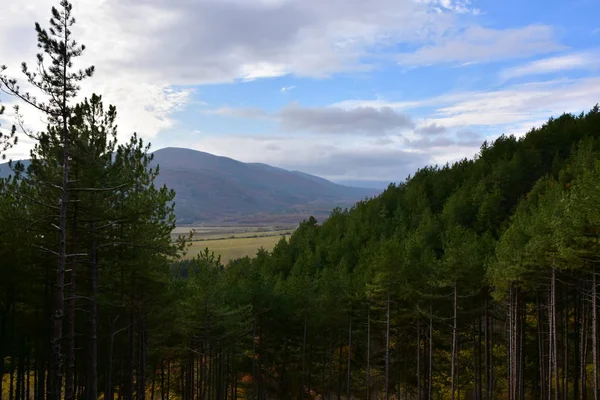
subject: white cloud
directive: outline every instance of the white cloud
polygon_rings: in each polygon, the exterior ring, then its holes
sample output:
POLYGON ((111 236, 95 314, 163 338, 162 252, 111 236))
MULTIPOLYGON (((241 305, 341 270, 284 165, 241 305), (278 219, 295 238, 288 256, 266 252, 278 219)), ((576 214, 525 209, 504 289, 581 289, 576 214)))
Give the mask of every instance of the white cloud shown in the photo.
POLYGON ((587 70, 597 70, 600 66, 600 52, 581 52, 551 57, 533 61, 529 63, 522 65, 505 69, 500 74, 500 78, 505 80, 532 75, 540 75, 563 71, 580 69, 587 70))
POLYGON ((438 108, 432 116, 442 125, 458 127, 465 126, 496 126, 501 127, 505 125, 519 124, 546 119, 550 116, 570 112, 578 113, 594 106, 600 98, 600 77, 594 77, 576 80, 563 80, 533 83, 512 86, 506 89, 489 92, 467 93, 447 97, 450 101, 446 106, 438 108))
POLYGON ((244 118, 255 119, 268 118, 267 113, 262 109, 258 107, 220 107, 222 108, 206 110, 203 112, 207 114, 226 116, 234 117, 239 118, 244 118))
MULTIPOLYGON (((561 49, 550 26, 535 26, 506 30, 497 30, 468 25, 457 14, 480 12, 466 0, 255 0, 98 0, 74 0, 77 39, 88 48, 80 65, 94 64, 97 68, 96 76, 82 85, 82 93, 88 96, 94 91, 104 95, 105 101, 117 105, 121 137, 128 137, 134 130, 146 138, 155 138, 159 132, 177 127, 176 112, 190 104, 193 92, 191 86, 292 75, 321 78, 340 72, 370 69, 374 53, 403 44, 415 51, 398 56, 400 63, 409 67, 438 63, 464 64, 538 55, 561 49)), ((516 127, 568 110, 577 111, 591 107, 599 99, 600 81, 564 81, 514 87, 494 92, 459 93, 414 101, 348 100, 323 108, 292 105, 270 115, 255 107, 237 108, 226 107, 206 112, 246 118, 274 118, 287 130, 284 135, 267 138, 229 135, 218 137, 206 135, 196 142, 195 148, 248 161, 258 161, 340 177, 371 179, 398 179, 429 162, 473 154, 476 148, 465 138, 459 140, 450 136, 451 132, 474 125, 516 127), (408 111, 432 106, 433 111, 417 125, 423 133, 437 133, 436 139, 418 143, 408 111), (298 130, 320 133, 309 138, 297 134, 298 130), (407 145, 398 131, 408 139, 407 145)), ((0 61, 18 73, 21 60, 32 62, 37 50, 33 21, 47 22, 54 0, 20 0, 6 3, 0 14, 0 61)), ((30 107, 22 107, 26 120, 35 129, 42 129, 45 123, 30 107)), ((12 154, 26 154, 24 145, 12 154)), ((3 96, 3 102, 9 107, 12 100, 3 96)), ((189 148, 190 142, 179 144, 189 148)))
POLYGON ((280 90, 281 93, 285 93, 290 91, 296 88, 296 86, 291 85, 293 86, 282 87, 280 90))
POLYGON ((433 136, 445 133, 447 132, 447 128, 446 127, 435 122, 428 124, 423 124, 416 129, 415 132, 419 134, 429 136, 433 136))
MULTIPOLYGON (((341 71, 365 69, 360 60, 372 46, 399 41, 418 41, 443 33, 454 23, 452 13, 458 3, 448 3, 444 13, 434 12, 434 5, 410 0, 374 0, 368 3, 357 0, 334 0, 323 2, 296 0, 265 0, 261 1, 219 0, 190 1, 186 0, 103 0, 99 1, 73 0, 75 16, 78 22, 73 29, 78 41, 88 47, 78 66, 96 65, 96 76, 82 85, 82 94, 89 96, 93 91, 103 95, 105 102, 115 104, 119 112, 120 134, 125 138, 136 130, 142 137, 153 138, 159 132, 176 125, 173 113, 189 104, 192 93, 177 86, 249 80, 294 74, 300 76, 323 77, 341 71)), ((35 20, 45 25, 55 0, 24 0, 19 2, 9 2, 0 12, 0 63, 10 66, 9 74, 18 77, 21 60, 34 65, 36 50, 35 20)), ((24 109, 29 127, 43 129, 39 116, 24 109)), ((3 99, 9 107, 13 100, 3 99)))
POLYGON ((322 133, 381 135, 391 131, 402 130, 413 127, 413 123, 409 116, 400 113, 388 107, 379 108, 367 107, 360 107, 349 110, 337 107, 303 107, 296 103, 292 103, 277 113, 283 130, 322 133))
POLYGON ((346 109, 354 109, 360 107, 364 107, 381 108, 388 107, 397 110, 402 110, 416 108, 427 103, 424 101, 396 101, 392 102, 381 99, 374 100, 346 100, 338 102, 332 104, 332 106, 341 108, 346 109))
POLYGON ((239 135, 199 135, 195 141, 177 144, 218 155, 230 157, 245 162, 261 162, 292 170, 298 170, 335 180, 352 179, 356 178, 389 181, 401 180, 418 168, 429 162, 430 155, 425 152, 403 149, 398 141, 393 140, 383 143, 359 137, 347 138, 340 142, 338 136, 316 136, 308 140, 305 136, 297 135, 271 136, 239 135))
POLYGON ((566 48, 555 41, 553 28, 545 25, 531 25, 526 27, 500 30, 486 28, 478 26, 472 26, 459 33, 453 33, 441 38, 436 38, 432 44, 419 48, 412 52, 403 53, 398 56, 398 61, 401 65, 409 67, 438 64, 456 63, 464 65, 480 62, 487 62, 508 59, 519 58, 548 53, 566 48))
MULTIPOLYGON (((214 136, 206 135, 196 143, 196 148, 249 161, 259 161, 289 168, 295 168, 337 179, 402 179, 417 168, 430 163, 443 164, 476 155, 483 140, 493 140, 502 134, 522 136, 532 128, 543 124, 551 116, 558 116, 564 112, 578 113, 588 110, 600 101, 600 77, 572 80, 567 79, 510 86, 504 89, 488 92, 459 92, 410 102, 378 100, 352 100, 325 107, 302 107, 296 115, 288 115, 288 124, 300 130, 322 133, 310 136, 292 134, 252 137, 240 135, 214 136), (410 111, 421 117, 408 119, 416 123, 403 127, 401 136, 395 129, 385 129, 393 125, 398 117, 377 119, 382 110, 394 110, 401 116, 410 111), (369 167, 371 161, 353 165, 350 161, 358 162, 358 158, 349 156, 353 151, 363 151, 366 157, 380 155, 388 166, 369 167), (335 167, 324 164, 339 162, 348 170, 343 177, 335 167), (349 163, 342 162, 331 154, 348 154, 349 163), (378 132, 379 136, 365 135, 365 131, 378 132), (341 137, 338 132, 357 133, 341 137), (404 164, 401 157, 409 157, 410 162, 404 164), (364 118, 364 122, 356 122, 355 118, 364 118)), ((286 116, 285 109, 272 115, 281 118, 286 116)))
POLYGON ((387 107, 408 112, 417 108, 426 109, 424 124, 436 124, 451 129, 463 128, 473 126, 501 129, 505 127, 531 123, 547 120, 550 116, 570 112, 577 113, 588 110, 600 101, 600 77, 589 77, 578 79, 567 79, 528 83, 509 86, 503 89, 492 91, 475 91, 451 93, 412 102, 401 102, 380 100, 353 100, 348 103, 355 107, 368 106, 379 108, 387 107))
POLYGON ((344 108, 335 106, 317 107, 307 107, 293 102, 276 112, 269 114, 263 109, 256 107, 223 107, 215 109, 205 110, 204 113, 208 114, 251 119, 266 119, 278 122, 281 131, 326 134, 352 134, 381 136, 394 131, 403 131, 411 128, 415 125, 409 116, 389 107, 379 107, 361 106, 353 108, 344 108))

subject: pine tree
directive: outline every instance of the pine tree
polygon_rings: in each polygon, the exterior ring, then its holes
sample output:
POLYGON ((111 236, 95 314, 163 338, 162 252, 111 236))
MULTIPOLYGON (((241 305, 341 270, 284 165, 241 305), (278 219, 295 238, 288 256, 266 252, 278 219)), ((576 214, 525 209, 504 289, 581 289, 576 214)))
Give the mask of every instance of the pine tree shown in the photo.
MULTIPOLYGON (((53 318, 52 351, 53 356, 48 397, 55 400, 62 399, 63 349, 63 321, 65 313, 65 274, 68 259, 73 255, 68 253, 67 235, 69 199, 71 182, 70 173, 71 142, 70 121, 73 111, 72 101, 79 89, 78 83, 85 78, 93 75, 94 67, 73 71, 73 61, 81 55, 85 48, 72 39, 71 27, 76 23, 72 13, 72 5, 66 0, 61 0, 59 8, 53 7, 49 30, 43 29, 39 23, 35 24, 38 40, 38 47, 44 51, 37 55, 37 72, 32 72, 24 62, 21 69, 29 83, 40 91, 48 100, 39 102, 33 95, 21 91, 16 79, 0 74, 0 81, 7 91, 47 115, 50 126, 47 132, 38 135, 30 134, 40 142, 56 142, 61 144, 61 153, 62 179, 58 188, 60 196, 58 222, 59 242, 56 253, 58 260, 56 276, 56 298, 53 318), (49 64, 44 63, 49 60, 49 64)), ((0 72, 4 72, 7 68, 2 66, 0 72)))
MULTIPOLYGON (((16 134, 16 126, 13 124, 7 132, 3 132, 1 129, 1 123, 0 126, 0 159, 5 160, 6 158, 6 151, 13 147, 13 146, 17 144, 18 140, 18 136, 16 134)), ((0 103, 0 118, 4 114, 5 110, 5 106, 0 103)))

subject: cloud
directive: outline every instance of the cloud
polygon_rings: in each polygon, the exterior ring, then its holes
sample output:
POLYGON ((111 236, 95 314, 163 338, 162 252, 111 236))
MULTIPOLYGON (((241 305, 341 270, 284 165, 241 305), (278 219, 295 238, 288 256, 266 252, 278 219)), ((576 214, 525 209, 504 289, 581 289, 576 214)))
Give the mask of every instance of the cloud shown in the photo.
POLYGON ((281 93, 285 93, 290 91, 294 89, 296 87, 294 86, 286 86, 288 87, 283 87, 280 89, 281 93))
POLYGON ((427 121, 445 127, 449 130, 457 129, 461 130, 485 127, 501 134, 503 129, 519 126, 531 127, 533 123, 547 120, 550 115, 559 115, 565 112, 579 113, 593 107, 600 100, 600 76, 575 79, 563 79, 512 85, 499 90, 458 92, 428 98, 409 103, 383 100, 352 100, 351 104, 356 107, 369 105, 375 108, 383 108, 387 107, 405 112, 413 112, 418 108, 421 114, 425 113, 427 121))
POLYGON ((113 45, 118 56, 114 58, 114 65, 120 68, 135 69, 153 78, 168 78, 175 84, 219 83, 289 75, 323 77, 342 71, 364 69, 362 58, 369 53, 373 46, 391 45, 398 41, 419 41, 445 31, 453 23, 452 8, 445 8, 443 13, 435 12, 436 5, 410 0, 374 0, 368 3, 356 0, 335 0, 319 2, 297 0, 273 1, 209 0, 200 1, 178 0, 147 0, 141 4, 134 0, 106 0, 95 8, 103 14, 102 27, 107 23, 118 32, 125 31, 127 40, 116 40, 113 45), (118 29, 118 23, 128 22, 118 29), (112 17, 116 22, 106 21, 112 17))
POLYGON ((500 90, 459 92, 407 102, 382 99, 342 101, 327 107, 304 107, 294 103, 269 116, 287 124, 288 131, 267 136, 226 135, 217 137, 207 136, 196 142, 196 148, 248 161, 257 161, 312 173, 339 180, 364 179, 398 181, 418 168, 431 163, 443 164, 474 156, 484 140, 493 140, 503 133, 521 136, 535 126, 540 126, 551 116, 557 116, 565 112, 577 113, 588 110, 600 100, 600 77, 578 78, 512 85, 500 90), (419 123, 415 125, 406 113, 412 114, 419 123), (339 133, 354 133, 342 137, 339 133), (318 135, 304 135, 312 131, 318 135))
POLYGON ((267 118, 267 114, 266 111, 258 107, 222 107, 217 109, 203 111, 207 114, 235 117, 238 118, 243 118, 254 119, 267 118))
MULTIPOLYGON (((325 77, 339 72, 369 69, 367 58, 377 49, 401 42, 418 43, 444 33, 456 23, 454 16, 467 2, 461 1, 374 0, 367 3, 357 0, 334 0, 323 2, 296 0, 204 0, 200 1, 178 0, 110 0, 96 1, 74 0, 74 13, 78 22, 73 30, 77 40, 88 47, 77 66, 96 65, 96 76, 82 84, 82 95, 90 96, 92 92, 104 95, 105 102, 117 105, 121 139, 136 131, 144 138, 153 138, 160 132, 177 127, 176 113, 191 104, 193 91, 190 86, 274 77, 290 74, 302 77, 325 77)), ((3 6, 0 18, 0 62, 9 66, 9 73, 19 77, 21 60, 34 66, 37 49, 33 22, 38 21, 45 25, 55 0, 30 0, 25 4, 14 2, 3 6)), ((34 129, 43 129, 39 115, 33 114, 26 122, 34 129)), ((4 99, 8 107, 12 100, 4 99)))
POLYGON ((439 137, 422 137, 416 140, 407 140, 406 144, 408 148, 414 149, 431 150, 435 148, 444 148, 446 149, 454 147, 476 148, 484 141, 478 136, 471 138, 454 138, 447 136, 441 136, 439 137))
POLYGON ((552 73, 569 70, 583 69, 592 70, 598 69, 600 62, 600 52, 581 52, 551 57, 538 60, 522 65, 505 69, 499 73, 501 80, 506 80, 531 75, 539 75, 552 73))
POLYGON ((415 108, 426 104, 428 101, 388 101, 381 99, 375 100, 345 100, 341 101, 331 104, 331 106, 338 107, 345 109, 353 109, 361 107, 365 107, 380 108, 388 107, 397 110, 402 110, 415 108))
POLYGON ((500 128, 512 124, 520 124, 547 119, 550 115, 559 115, 565 112, 579 113, 594 106, 600 98, 600 76, 573 80, 568 79, 515 85, 502 90, 487 92, 476 92, 457 94, 447 97, 447 105, 437 108, 430 117, 439 123, 448 127, 485 126, 500 128))
POLYGON ((227 156, 246 162, 261 162, 291 170, 297 170, 322 176, 328 179, 341 180, 364 179, 368 180, 397 181, 402 180, 411 173, 429 162, 431 155, 427 152, 407 150, 399 147, 398 142, 382 144, 362 138, 351 138, 339 142, 339 136, 333 135, 314 136, 309 140, 301 135, 233 135, 205 135, 198 137, 191 145, 186 141, 185 146, 219 155, 227 156))
POLYGON ((355 134, 382 135, 388 132, 411 128, 415 125, 409 116, 400 113, 388 107, 379 108, 367 107, 360 107, 348 110, 337 107, 304 107, 293 102, 278 113, 282 129, 289 131, 301 131, 319 133, 340 133, 355 134))
POLYGON ((532 25, 522 28, 515 28, 499 30, 486 28, 479 26, 472 26, 457 34, 451 34, 436 40, 430 45, 421 47, 414 51, 403 53, 398 56, 398 61, 402 66, 411 67, 438 64, 460 64, 465 65, 469 64, 527 57, 541 54, 545 54, 566 48, 555 41, 553 28, 545 25, 532 25))
POLYGON ((447 130, 447 128, 437 124, 436 122, 420 127, 415 130, 415 133, 419 134, 428 135, 437 135, 445 133, 447 130))
MULTIPOLYGON (((94 64, 97 68, 96 76, 82 85, 82 94, 89 96, 93 90, 118 107, 121 138, 137 131, 142 137, 152 139, 162 132, 179 128, 177 113, 193 104, 196 85, 237 82, 285 76, 322 78, 349 71, 366 71, 390 60, 398 49, 414 49, 391 60, 408 67, 439 63, 464 64, 534 56, 562 49, 551 27, 540 25, 500 30, 470 25, 474 20, 457 14, 478 14, 468 0, 342 0, 315 1, 293 0, 106 0, 98 1, 74 0, 77 39, 88 47, 80 65, 94 64)), ((510 87, 499 91, 458 93, 413 101, 349 100, 323 107, 312 107, 292 104, 272 114, 255 107, 223 107, 203 112, 249 119, 271 119, 279 122, 282 133, 270 136, 223 135, 219 137, 203 134, 194 146, 199 149, 248 161, 258 161, 332 177, 398 180, 425 164, 473 154, 477 146, 470 146, 491 130, 511 131, 565 110, 581 111, 596 103, 600 93, 600 81, 589 79, 577 81, 559 81, 510 87), (409 112, 428 124, 416 126, 409 112), (430 109, 429 115, 418 115, 417 110, 430 109), (475 131, 482 132, 470 138, 466 133, 475 131)), ((9 2, 0 15, 0 60, 18 74, 21 61, 33 62, 37 51, 33 21, 46 22, 54 0, 29 0, 26 4, 9 2)), ((28 107, 22 107, 28 125, 42 129, 45 121, 28 107)), ((3 97, 3 101, 10 110, 11 99, 3 97)), ((189 148, 190 141, 178 144, 189 148)))
MULTIPOLYGON (((268 119, 278 122, 280 130, 287 132, 297 132, 323 134, 348 134, 382 136, 391 133, 413 128, 414 124, 410 117, 389 107, 376 108, 372 107, 341 108, 336 106, 306 107, 294 102, 274 113, 268 113, 263 109, 256 107, 222 107, 217 109, 205 110, 204 113, 208 114, 251 119, 268 119)), ((442 127, 433 126, 424 129, 438 129, 442 127)))
MULTIPOLYGON (((190 103, 194 90, 190 88, 180 88, 173 86, 168 78, 150 79, 148 75, 135 68, 118 68, 119 63, 123 60, 128 60, 147 49, 143 41, 138 41, 138 36, 144 33, 148 26, 165 25, 171 21, 169 15, 152 15, 152 10, 142 4, 133 16, 133 10, 118 15, 114 0, 91 2, 74 0, 74 14, 78 22, 73 29, 76 40, 86 45, 84 56, 74 62, 76 68, 96 65, 96 72, 93 77, 82 82, 78 101, 95 93, 103 95, 104 103, 117 105, 120 140, 127 138, 134 132, 147 139, 153 139, 159 132, 178 126, 174 115, 190 103), (128 24, 121 23, 130 17, 128 24)), ((19 71, 22 60, 35 70, 36 40, 34 22, 38 21, 46 28, 51 8, 57 2, 48 0, 32 0, 25 4, 14 5, 3 8, 0 18, 0 63, 8 65, 8 75, 18 78, 24 92, 31 89, 19 71)), ((46 129, 45 117, 26 105, 22 105, 21 111, 24 115, 27 127, 35 131, 46 129)), ((17 99, 3 95, 4 102, 8 107, 18 103, 17 99)), ((15 151, 26 155, 31 147, 23 143, 15 151)), ((37 95, 37 91, 32 89, 32 94, 37 95)))
POLYGON ((369 152, 359 148, 352 149, 340 149, 328 153, 313 161, 306 160, 290 167, 307 173, 318 174, 333 180, 354 179, 359 175, 361 179, 372 180, 398 181, 403 180, 417 169, 427 163, 430 159, 427 153, 407 151, 400 149, 373 149, 369 152))

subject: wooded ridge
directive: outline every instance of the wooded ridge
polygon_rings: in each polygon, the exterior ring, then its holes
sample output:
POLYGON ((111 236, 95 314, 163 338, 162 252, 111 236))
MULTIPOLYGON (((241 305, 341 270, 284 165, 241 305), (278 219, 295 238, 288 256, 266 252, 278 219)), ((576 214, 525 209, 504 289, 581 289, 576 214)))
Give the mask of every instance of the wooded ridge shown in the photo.
MULTIPOLYGON (((504 136, 482 145, 478 156, 449 165, 424 167, 400 184, 389 186, 380 196, 345 209, 336 208, 321 225, 312 217, 301 223, 288 240, 283 237, 272 251, 258 250, 254 257, 235 260, 223 265, 208 249, 192 261, 179 260, 187 239, 172 242, 170 234, 175 225, 172 190, 154 184, 159 173, 144 142, 134 135, 129 142, 116 144, 116 109, 95 95, 73 105, 78 81, 93 76, 93 68, 72 71, 72 60, 84 51, 71 37, 71 4, 64 0, 52 12, 51 28, 36 27, 42 53, 36 75, 24 66, 25 78, 40 90, 42 101, 20 91, 18 82, 0 73, 2 88, 45 113, 49 121, 46 132, 26 132, 36 143, 27 172, 15 164, 16 176, 0 182, 0 400, 147 399, 477 399, 598 399, 598 279, 600 252, 600 107, 579 115, 563 114, 519 138, 504 136)), ((0 138, 4 151, 14 144, 16 130, 9 130, 0 138)))

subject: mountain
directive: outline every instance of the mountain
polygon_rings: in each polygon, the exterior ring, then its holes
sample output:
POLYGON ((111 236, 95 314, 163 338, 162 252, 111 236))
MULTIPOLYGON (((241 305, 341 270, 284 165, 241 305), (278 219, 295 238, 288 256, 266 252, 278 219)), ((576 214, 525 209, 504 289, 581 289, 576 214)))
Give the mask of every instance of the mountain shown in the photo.
MULTIPOLYGON (((165 184, 176 191, 176 211, 179 224, 195 224, 199 223, 216 224, 240 223, 244 224, 277 223, 296 223, 303 218, 313 215, 319 219, 324 219, 335 206, 345 207, 349 206, 359 200, 379 194, 381 190, 340 185, 316 176, 297 171, 291 171, 259 163, 245 163, 229 158, 184 148, 164 148, 154 152, 153 165, 160 165, 160 173, 157 179, 157 185, 165 184)), ((4 163, 0 168, 0 176, 6 176, 9 171, 4 163)))

